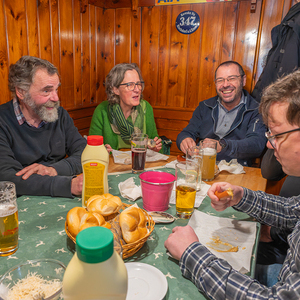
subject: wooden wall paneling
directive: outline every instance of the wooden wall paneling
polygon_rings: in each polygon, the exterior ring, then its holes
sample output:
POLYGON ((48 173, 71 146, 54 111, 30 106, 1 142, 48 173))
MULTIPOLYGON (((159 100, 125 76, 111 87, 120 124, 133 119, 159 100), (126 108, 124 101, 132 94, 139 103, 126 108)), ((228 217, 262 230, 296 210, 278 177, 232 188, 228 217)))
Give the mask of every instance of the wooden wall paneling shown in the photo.
POLYGON ((104 87, 105 78, 106 74, 105 73, 105 33, 104 28, 105 30, 105 23, 104 12, 102 8, 96 8, 96 25, 97 29, 96 42, 96 93, 96 102, 99 103, 105 100, 106 99, 105 94, 105 85, 104 87))
POLYGON ((115 28, 116 28, 115 35, 115 64, 124 63, 129 63, 131 60, 131 15, 132 17, 131 9, 126 8, 122 8, 120 9, 116 9, 116 15, 115 19, 116 23, 115 28))
POLYGON ((172 101, 169 97, 168 93, 169 85, 169 71, 170 67, 169 63, 170 63, 169 59, 170 55, 170 42, 172 18, 172 13, 171 9, 166 6, 162 6, 160 9, 159 30, 159 45, 158 54, 159 52, 158 61, 158 77, 157 96, 155 100, 155 106, 161 106, 165 107, 172 106, 172 101))
POLYGON ((282 16, 283 4, 284 0, 264 0, 264 9, 262 13, 261 23, 262 21, 261 28, 260 41, 256 41, 259 46, 257 64, 252 80, 252 86, 251 91, 254 87, 263 70, 266 60, 268 52, 272 48, 271 35, 271 31, 274 26, 278 25, 281 21, 282 16))
POLYGON ((28 54, 27 31, 26 17, 25 15, 26 13, 24 0, 4 0, 6 20, 8 46, 9 64, 14 63, 22 56, 28 54))
POLYGON ((141 64, 141 24, 142 20, 141 15, 141 8, 138 8, 137 13, 137 18, 132 15, 131 16, 131 29, 130 27, 131 33, 131 62, 134 63, 138 64, 139 67, 141 64))
POLYGON ((60 88, 61 92, 60 96, 61 104, 64 108, 69 109, 75 107, 74 98, 74 91, 73 87, 74 83, 74 74, 73 51, 73 11, 73 0, 65 0, 59 2, 60 24, 60 46, 61 53, 60 62, 61 86, 60 88))
POLYGON ((255 55, 258 32, 261 7, 261 0, 258 0, 257 3, 255 13, 249 13, 251 3, 248 1, 244 1, 240 2, 239 14, 237 30, 236 41, 234 52, 234 60, 238 61, 243 67, 246 73, 247 79, 246 84, 244 88, 250 92, 251 90, 251 81, 253 73, 255 55))
POLYGON ((148 101, 152 106, 155 104, 157 95, 158 80, 157 76, 158 72, 158 65, 159 29, 159 25, 160 11, 159 7, 149 7, 147 8, 143 8, 142 13, 142 20, 141 45, 141 64, 140 68, 145 82, 145 88, 143 93, 144 99, 148 101))
MULTIPOLYGON (((203 22, 203 31, 202 35, 200 55, 199 80, 199 87, 198 102, 202 101, 211 97, 215 95, 214 74, 215 70, 220 63, 219 59, 221 50, 222 34, 222 30, 224 14, 224 3, 218 3, 210 3, 205 5, 204 9, 203 22)), ((232 5, 232 2, 229 3, 232 5)))
POLYGON ((233 51, 236 40, 236 34, 238 15, 239 6, 239 2, 234 2, 236 3, 227 3, 224 8, 223 22, 224 20, 222 31, 222 48, 220 54, 219 62, 221 63, 233 59, 233 51), (232 16, 229 19, 228 16, 232 16))
POLYGON ((90 46, 90 99, 89 104, 95 104, 96 102, 96 86, 97 82, 96 65, 96 36, 97 32, 96 21, 96 10, 95 6, 93 6, 89 5, 90 20, 89 24, 90 24, 89 36, 90 46))
POLYGON ((187 75, 185 97, 185 102, 184 107, 189 108, 196 108, 199 103, 198 99, 199 91, 199 80, 200 58, 201 44, 203 24, 204 9, 204 5, 193 5, 192 8, 193 11, 197 12, 200 18, 200 25, 198 29, 193 33, 189 35, 188 56, 186 67, 187 71, 187 75))
POLYGON ((169 87, 168 96, 174 107, 185 107, 185 100, 186 84, 187 74, 186 70, 187 64, 187 53, 189 36, 181 33, 176 29, 176 19, 178 15, 182 12, 190 9, 190 5, 175 5, 171 7, 172 11, 172 16, 170 50, 169 78, 169 87))
MULTIPOLYGON (((28 54, 32 56, 39 57, 40 55, 39 46, 38 23, 37 18, 38 14, 37 11, 36 0, 27 0, 26 3, 26 16, 27 30, 28 50, 28 54)), ((51 49, 48 50, 51 51, 51 49)), ((50 23, 49 21, 48 24, 50 23)))
POLYGON ((284 0, 283 8, 282 13, 282 20, 285 17, 291 7, 292 6, 297 3, 296 2, 295 0, 284 0))
POLYGON ((45 0, 47 1, 39 1, 38 4, 38 25, 39 43, 39 47, 40 57, 45 60, 52 61, 52 57, 51 38, 51 34, 50 13, 50 7, 49 0, 45 0))
POLYGON ((8 48, 6 36, 7 38, 6 21, 5 16, 4 3, 2 2, 0 6, 0 37, 1 41, 0 46, 0 72, 1 92, 0 104, 7 102, 11 99, 11 94, 8 88, 8 74, 9 64, 7 46, 8 48))
MULTIPOLYGON (((60 67, 60 29, 59 14, 59 10, 58 1, 56 0, 50 0, 50 13, 51 33, 51 47, 52 57, 51 61, 58 69, 60 73, 61 68, 60 67)), ((60 96, 60 92, 59 90, 59 94, 60 96)))
POLYGON ((109 9, 104 11, 105 27, 104 26, 105 37, 105 41, 104 45, 105 49, 105 76, 108 74, 111 69, 115 64, 115 10, 109 9))
POLYGON ((73 18, 73 53, 74 75, 74 83, 73 87, 74 93, 74 107, 78 108, 83 106, 82 95, 82 48, 81 44, 82 30, 82 15, 80 11, 80 1, 74 1, 73 18))
POLYGON ((86 11, 86 12, 81 14, 82 18, 82 37, 81 35, 82 42, 81 40, 82 46, 82 74, 81 72, 82 80, 82 102, 83 106, 91 104, 90 103, 90 74, 91 70, 90 65, 91 63, 90 58, 91 60, 90 51, 91 51, 90 46, 91 48, 90 41, 90 23, 91 17, 90 10, 91 6, 89 5, 86 11))

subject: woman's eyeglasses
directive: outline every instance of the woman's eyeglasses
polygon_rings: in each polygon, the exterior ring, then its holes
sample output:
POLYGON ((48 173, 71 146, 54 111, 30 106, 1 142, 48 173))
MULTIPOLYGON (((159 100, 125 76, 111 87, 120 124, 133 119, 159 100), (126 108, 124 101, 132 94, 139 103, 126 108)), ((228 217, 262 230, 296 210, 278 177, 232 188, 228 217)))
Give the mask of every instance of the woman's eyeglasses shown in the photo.
POLYGON ((298 128, 284 132, 273 135, 271 135, 271 131, 269 130, 266 132, 265 133, 266 138, 267 138, 271 145, 274 149, 276 148, 276 144, 275 143, 276 137, 280 136, 281 135, 297 131, 300 131, 300 128, 298 128))
POLYGON ((126 86, 126 87, 129 91, 133 91, 135 89, 136 85, 139 90, 143 90, 144 88, 144 82, 142 81, 138 81, 140 82, 131 82, 120 84, 120 86, 126 86))

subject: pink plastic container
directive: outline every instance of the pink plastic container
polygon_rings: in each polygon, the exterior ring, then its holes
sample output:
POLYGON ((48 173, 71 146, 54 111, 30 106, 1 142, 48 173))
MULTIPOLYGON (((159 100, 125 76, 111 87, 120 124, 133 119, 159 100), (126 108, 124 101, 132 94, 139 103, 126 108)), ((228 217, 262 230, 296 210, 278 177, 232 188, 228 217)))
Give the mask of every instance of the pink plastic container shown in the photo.
POLYGON ((166 211, 169 206, 169 201, 173 187, 173 185, 175 180, 175 176, 169 173, 161 171, 147 171, 140 174, 139 177, 141 182, 141 186, 143 201, 143 208, 148 211, 166 211))

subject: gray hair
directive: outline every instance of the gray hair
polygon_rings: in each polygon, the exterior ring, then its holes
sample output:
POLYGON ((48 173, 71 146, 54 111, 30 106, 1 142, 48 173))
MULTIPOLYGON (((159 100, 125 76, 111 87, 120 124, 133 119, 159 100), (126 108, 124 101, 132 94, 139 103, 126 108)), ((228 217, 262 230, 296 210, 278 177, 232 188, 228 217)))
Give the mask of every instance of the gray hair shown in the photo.
POLYGON ((294 125, 300 126, 300 70, 296 71, 278 79, 263 90, 259 111, 262 115, 265 124, 268 125, 269 112, 271 105, 275 103, 287 103, 288 107, 286 115, 286 118, 289 124, 294 125))
POLYGON ((22 56, 16 63, 11 65, 9 69, 9 73, 8 78, 9 83, 8 85, 10 90, 15 97, 16 93, 16 88, 18 88, 28 92, 32 83, 33 83, 33 79, 38 69, 45 69, 50 76, 55 74, 59 75, 57 68, 53 64, 46 60, 39 58, 31 56, 22 56))
POLYGON ((235 61, 226 61, 222 63, 217 67, 217 69, 215 71, 215 78, 216 80, 216 75, 217 71, 221 66, 225 66, 234 65, 238 66, 239 72, 239 74, 243 77, 245 74, 243 67, 237 62, 235 61))
POLYGON ((134 70, 138 73, 140 81, 143 81, 142 75, 140 70, 136 63, 122 63, 114 66, 106 77, 105 84, 105 90, 107 95, 107 99, 110 104, 120 103, 120 97, 113 92, 113 88, 119 88, 119 87, 123 80, 125 76, 126 71, 133 70, 134 70))

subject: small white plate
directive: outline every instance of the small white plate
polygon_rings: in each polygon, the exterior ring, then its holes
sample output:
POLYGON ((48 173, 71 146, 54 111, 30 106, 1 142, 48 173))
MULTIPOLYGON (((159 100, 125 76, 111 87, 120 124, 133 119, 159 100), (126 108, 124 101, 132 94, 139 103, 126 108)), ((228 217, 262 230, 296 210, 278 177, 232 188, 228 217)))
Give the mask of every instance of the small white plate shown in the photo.
POLYGON ((166 294, 168 289, 168 285, 167 280, 163 273, 155 267, 148 264, 142 263, 129 262, 125 264, 127 269, 128 275, 128 290, 126 300, 162 300, 166 294))

